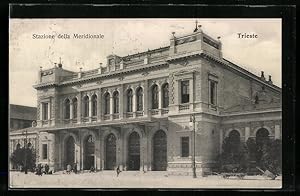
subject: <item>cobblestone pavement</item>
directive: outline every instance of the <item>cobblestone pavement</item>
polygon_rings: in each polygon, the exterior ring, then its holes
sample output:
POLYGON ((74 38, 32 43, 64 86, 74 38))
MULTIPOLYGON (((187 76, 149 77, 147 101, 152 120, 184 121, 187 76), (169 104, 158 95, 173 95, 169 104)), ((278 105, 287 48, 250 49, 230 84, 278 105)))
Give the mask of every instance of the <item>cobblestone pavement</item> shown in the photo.
POLYGON ((49 175, 38 176, 33 173, 26 174, 19 172, 10 172, 9 180, 10 184, 10 188, 177 188, 194 188, 198 189, 213 188, 240 188, 251 189, 255 188, 274 189, 281 188, 282 182, 281 178, 279 177, 274 180, 265 179, 263 176, 247 176, 242 180, 233 177, 228 179, 224 179, 219 176, 213 176, 192 178, 192 176, 180 176, 168 175, 167 172, 146 172, 148 173, 126 171, 119 173, 121 174, 117 177, 115 171, 103 171, 94 173, 64 174, 63 172, 59 172, 49 175))

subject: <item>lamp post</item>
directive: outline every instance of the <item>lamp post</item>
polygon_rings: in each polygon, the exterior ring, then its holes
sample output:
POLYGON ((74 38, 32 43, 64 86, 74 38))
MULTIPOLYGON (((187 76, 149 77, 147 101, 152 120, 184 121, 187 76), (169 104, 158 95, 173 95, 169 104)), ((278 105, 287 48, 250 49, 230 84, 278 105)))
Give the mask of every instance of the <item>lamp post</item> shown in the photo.
POLYGON ((25 149, 24 156, 25 156, 24 163, 24 170, 26 175, 27 173, 27 130, 26 130, 22 133, 25 134, 24 145, 24 151, 25 149))
POLYGON ((196 173, 196 168, 195 153, 195 145, 196 147, 195 142, 196 142, 195 133, 195 115, 193 114, 191 114, 190 119, 190 123, 192 124, 193 132, 193 157, 192 155, 193 169, 192 167, 193 171, 193 178, 197 178, 196 173))

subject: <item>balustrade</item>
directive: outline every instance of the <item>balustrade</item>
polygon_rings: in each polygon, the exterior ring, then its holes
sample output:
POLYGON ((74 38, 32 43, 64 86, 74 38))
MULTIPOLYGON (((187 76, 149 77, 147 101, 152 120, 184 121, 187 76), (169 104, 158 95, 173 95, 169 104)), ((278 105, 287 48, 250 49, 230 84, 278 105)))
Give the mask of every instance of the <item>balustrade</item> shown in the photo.
POLYGON ((183 104, 179 105, 179 109, 180 111, 185 110, 189 110, 190 108, 190 104, 189 103, 187 104, 183 104))

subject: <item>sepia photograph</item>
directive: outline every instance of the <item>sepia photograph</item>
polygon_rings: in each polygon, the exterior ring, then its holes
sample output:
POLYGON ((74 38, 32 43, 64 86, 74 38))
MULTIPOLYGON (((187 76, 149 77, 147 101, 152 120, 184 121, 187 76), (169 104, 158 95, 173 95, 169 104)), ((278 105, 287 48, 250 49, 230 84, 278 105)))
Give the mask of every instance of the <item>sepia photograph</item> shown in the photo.
POLYGON ((280 18, 116 18, 78 19, 69 18, 29 19, 11 18, 9 24, 9 144, 8 154, 9 189, 44 188, 95 188, 104 189, 137 188, 180 189, 184 188, 203 189, 282 189, 282 183, 282 22, 280 18))

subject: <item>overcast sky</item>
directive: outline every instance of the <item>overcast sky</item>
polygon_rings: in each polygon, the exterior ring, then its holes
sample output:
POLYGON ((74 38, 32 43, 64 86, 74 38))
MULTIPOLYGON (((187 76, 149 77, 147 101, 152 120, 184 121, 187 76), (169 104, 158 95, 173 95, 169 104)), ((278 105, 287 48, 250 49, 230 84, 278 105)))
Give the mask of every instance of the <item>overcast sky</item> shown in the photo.
MULTIPOLYGON (((173 30, 176 36, 192 33, 195 27, 195 19, 79 19, 10 19, 9 73, 10 81, 10 103, 15 104, 31 106, 36 106, 36 90, 31 86, 36 84, 39 67, 41 66, 45 69, 53 67, 53 64, 59 62, 59 57, 61 57, 63 64, 63 68, 74 71, 78 71, 81 66, 83 71, 98 68, 100 63, 106 64, 106 56, 113 54, 123 56, 161 47, 168 46, 173 30), (103 39, 32 39, 32 34, 68 34, 72 35, 78 33, 100 34, 105 35, 103 39)), ((265 76, 272 75, 273 84, 281 87, 281 19, 197 19, 198 23, 202 25, 202 30, 209 35, 214 38, 221 36, 223 57, 245 68, 258 75, 263 69, 265 76), (257 34, 258 39, 242 39, 238 38, 238 33, 257 34)))

